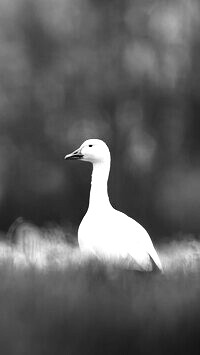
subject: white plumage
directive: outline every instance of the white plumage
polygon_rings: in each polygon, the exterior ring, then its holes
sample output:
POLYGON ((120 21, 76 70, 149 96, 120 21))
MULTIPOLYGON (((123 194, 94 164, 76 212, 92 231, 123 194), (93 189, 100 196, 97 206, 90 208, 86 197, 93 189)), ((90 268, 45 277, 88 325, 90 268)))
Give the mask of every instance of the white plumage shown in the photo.
POLYGON ((109 200, 107 189, 107 183, 109 175, 111 158, 109 150, 107 146, 102 140, 96 139, 89 139, 82 144, 77 150, 72 153, 65 156, 65 159, 78 159, 91 162, 93 166, 89 204, 88 209, 79 227, 78 234, 78 238, 80 249, 85 252, 91 253, 102 259, 120 263, 138 270, 142 270, 151 271, 153 267, 153 261, 161 271, 162 267, 159 257, 147 232, 140 224, 125 214, 113 208, 109 200))

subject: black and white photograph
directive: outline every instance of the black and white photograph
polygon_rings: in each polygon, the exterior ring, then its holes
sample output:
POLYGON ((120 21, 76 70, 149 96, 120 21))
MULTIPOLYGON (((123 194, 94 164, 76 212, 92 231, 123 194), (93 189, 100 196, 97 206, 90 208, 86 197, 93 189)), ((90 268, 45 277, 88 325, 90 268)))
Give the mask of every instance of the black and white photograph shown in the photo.
POLYGON ((200 355, 200 0, 0 0, 0 355, 200 355))

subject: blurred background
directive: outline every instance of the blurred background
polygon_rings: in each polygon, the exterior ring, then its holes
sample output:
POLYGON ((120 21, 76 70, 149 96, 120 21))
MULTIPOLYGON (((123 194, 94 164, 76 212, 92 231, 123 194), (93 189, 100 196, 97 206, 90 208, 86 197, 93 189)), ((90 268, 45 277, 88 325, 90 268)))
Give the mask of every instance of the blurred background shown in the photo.
POLYGON ((17 217, 22 216, 40 226, 50 222, 64 226, 77 227, 86 211, 89 197, 91 166, 80 162, 65 162, 63 158, 88 138, 100 138, 106 141, 112 151, 112 168, 109 183, 110 200, 114 206, 137 220, 145 226, 154 240, 177 233, 198 233, 200 229, 200 33, 200 4, 198 0, 149 1, 131 0, 14 0, 0 0, 0 230, 5 232, 17 217))

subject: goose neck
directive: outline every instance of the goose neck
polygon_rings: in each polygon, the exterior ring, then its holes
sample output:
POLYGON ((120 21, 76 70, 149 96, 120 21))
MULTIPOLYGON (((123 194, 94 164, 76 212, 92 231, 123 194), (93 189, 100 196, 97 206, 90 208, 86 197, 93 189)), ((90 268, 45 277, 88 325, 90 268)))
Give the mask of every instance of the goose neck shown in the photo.
POLYGON ((99 162, 101 163, 97 163, 93 164, 93 168, 91 182, 90 196, 89 207, 93 207, 104 206, 109 203, 108 191, 107 186, 110 168, 110 162, 99 162))

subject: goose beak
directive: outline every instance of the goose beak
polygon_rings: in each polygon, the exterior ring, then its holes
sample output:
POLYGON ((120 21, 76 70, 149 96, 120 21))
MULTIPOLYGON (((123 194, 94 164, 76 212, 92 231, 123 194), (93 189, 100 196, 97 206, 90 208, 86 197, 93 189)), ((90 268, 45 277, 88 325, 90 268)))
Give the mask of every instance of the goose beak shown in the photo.
POLYGON ((80 148, 78 149, 73 152, 69 154, 64 157, 65 160, 78 160, 82 158, 83 157, 83 153, 82 155, 81 152, 80 148))

